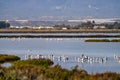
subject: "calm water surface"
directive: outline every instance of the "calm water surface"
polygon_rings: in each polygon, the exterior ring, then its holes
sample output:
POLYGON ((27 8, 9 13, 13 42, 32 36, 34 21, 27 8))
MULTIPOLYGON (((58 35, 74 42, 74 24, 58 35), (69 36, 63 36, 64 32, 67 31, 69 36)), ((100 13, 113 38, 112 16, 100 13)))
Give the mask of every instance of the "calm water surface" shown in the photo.
POLYGON ((53 54, 55 57, 54 63, 56 64, 60 64, 63 68, 71 69, 76 65, 80 66, 79 67, 79 69, 84 69, 88 71, 89 73, 93 73, 100 72, 98 73, 109 71, 113 72, 117 72, 120 73, 120 65, 118 61, 114 59, 114 54, 119 55, 120 57, 120 43, 118 42, 109 42, 97 43, 93 42, 89 43, 83 41, 87 38, 64 38, 60 39, 56 38, 22 38, 23 39, 15 38, 11 39, 7 38, 1 38, 0 41, 0 53, 10 54, 20 56, 23 60, 25 55, 26 54, 30 54, 36 56, 34 55, 40 54, 46 56, 53 54), (77 62, 74 60, 76 56, 77 57, 81 56, 83 54, 92 57, 106 57, 108 58, 107 62, 100 63, 94 62, 93 63, 87 62, 81 63, 83 62, 77 62), (69 57, 69 61, 67 62, 59 61, 57 60, 58 56, 60 56, 63 55, 69 57))
POLYGON ((68 33, 70 34, 66 33, 9 33, 11 34, 7 33, 0 33, 0 35, 120 35, 120 33, 68 33))

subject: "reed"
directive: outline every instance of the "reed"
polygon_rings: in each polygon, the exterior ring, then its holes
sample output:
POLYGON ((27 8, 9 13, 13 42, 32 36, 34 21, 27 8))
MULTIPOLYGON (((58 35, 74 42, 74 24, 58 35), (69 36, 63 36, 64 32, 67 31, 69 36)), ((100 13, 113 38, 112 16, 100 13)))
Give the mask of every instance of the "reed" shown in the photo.
POLYGON ((120 42, 120 39, 115 39, 111 40, 107 39, 87 39, 89 40, 85 40, 85 42, 120 42))

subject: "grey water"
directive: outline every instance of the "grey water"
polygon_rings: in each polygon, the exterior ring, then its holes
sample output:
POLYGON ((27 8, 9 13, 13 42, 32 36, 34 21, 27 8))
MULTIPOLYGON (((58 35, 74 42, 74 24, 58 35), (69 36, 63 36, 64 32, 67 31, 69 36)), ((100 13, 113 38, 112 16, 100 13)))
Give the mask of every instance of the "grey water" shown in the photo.
POLYGON ((9 33, 11 34, 7 33, 0 33, 0 35, 120 35, 120 33, 9 33))
MULTIPOLYGON (((120 62, 115 59, 114 58, 114 54, 120 56, 120 43, 118 42, 85 42, 83 41, 89 38, 28 38, 11 38, 1 38, 0 41, 0 54, 7 54, 16 55, 20 57, 22 58, 20 59, 25 59, 25 55, 27 54, 34 55, 34 56, 38 54, 46 56, 53 54, 55 56, 56 60, 54 60, 55 65, 56 64, 60 64, 63 68, 71 69, 75 66, 78 65, 79 67, 79 69, 84 69, 89 73, 98 73, 107 72, 107 71, 120 73, 120 62), (83 54, 92 57, 107 57, 108 59, 107 61, 102 63, 92 62, 93 63, 85 62, 75 62, 74 59, 76 57, 78 57, 82 55, 83 54), (63 55, 68 57, 72 60, 71 61, 65 62, 61 61, 57 61, 58 56, 62 56, 63 55)), ((109 39, 114 39, 112 38, 106 38, 109 39)))

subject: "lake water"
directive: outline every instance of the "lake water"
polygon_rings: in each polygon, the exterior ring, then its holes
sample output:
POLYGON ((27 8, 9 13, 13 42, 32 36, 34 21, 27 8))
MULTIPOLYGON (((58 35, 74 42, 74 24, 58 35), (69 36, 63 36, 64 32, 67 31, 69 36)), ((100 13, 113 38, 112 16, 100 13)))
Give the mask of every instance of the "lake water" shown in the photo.
POLYGON ((0 33, 0 35, 120 35, 120 33, 68 33, 70 34, 66 33, 15 33, 17 34, 13 33, 8 34, 10 33, 0 33))
MULTIPOLYGON (((115 59, 114 58, 114 54, 120 56, 120 43, 118 42, 104 42, 100 43, 92 42, 84 42, 85 39, 89 39, 87 38, 28 38, 20 38, 22 39, 16 38, 1 38, 0 41, 0 53, 16 55, 22 58, 23 59, 25 59, 25 55, 28 54, 35 56, 38 54, 40 54, 47 57, 49 55, 53 54, 55 57, 54 63, 56 64, 60 64, 63 68, 71 69, 75 66, 78 65, 79 67, 79 69, 84 69, 88 71, 90 73, 95 73, 99 72, 99 73, 108 71, 120 73, 120 63, 115 59), (99 58, 107 57, 107 61, 105 62, 79 62, 75 61, 75 58, 81 57, 82 55, 83 54, 90 57, 99 58), (70 59, 66 62, 62 61, 58 61, 58 57, 63 55, 68 57, 70 59)), ((109 38, 112 39, 114 38, 109 38)))

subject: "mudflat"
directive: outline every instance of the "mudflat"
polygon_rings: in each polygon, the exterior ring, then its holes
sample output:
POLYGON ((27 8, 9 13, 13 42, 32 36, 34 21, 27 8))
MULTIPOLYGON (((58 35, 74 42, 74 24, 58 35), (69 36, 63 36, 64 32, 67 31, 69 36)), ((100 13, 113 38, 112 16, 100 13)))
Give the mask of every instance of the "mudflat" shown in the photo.
POLYGON ((0 29, 0 33, 120 33, 120 29, 73 29, 63 30, 59 30, 51 29, 53 30, 49 29, 47 30, 33 29, 0 29))

